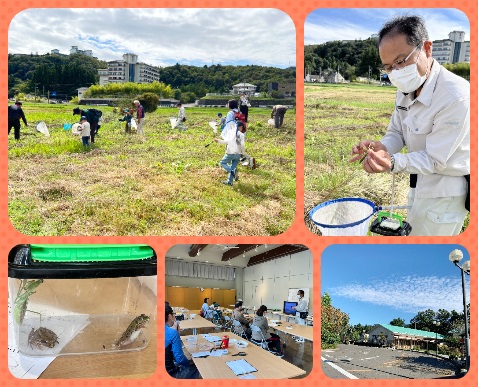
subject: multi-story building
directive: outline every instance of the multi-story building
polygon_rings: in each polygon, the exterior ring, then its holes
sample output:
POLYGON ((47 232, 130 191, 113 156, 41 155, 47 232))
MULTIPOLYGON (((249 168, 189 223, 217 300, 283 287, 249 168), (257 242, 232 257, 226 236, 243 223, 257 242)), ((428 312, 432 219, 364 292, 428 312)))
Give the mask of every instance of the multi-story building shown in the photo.
POLYGON ((461 31, 453 31, 449 33, 449 39, 437 40, 433 41, 432 50, 432 55, 440 64, 466 62, 470 62, 470 41, 465 41, 465 32, 461 31))
POLYGON ((257 86, 244 82, 245 83, 240 83, 232 86, 232 94, 234 95, 238 95, 244 93, 249 96, 254 94, 256 90, 257 86))
POLYGON ((99 70, 100 80, 100 84, 111 83, 123 83, 127 82, 144 83, 150 83, 160 80, 159 70, 158 68, 138 61, 138 57, 136 54, 128 53, 123 55, 123 60, 109 61, 108 64, 108 68, 99 70))
POLYGON ((93 53, 92 50, 80 50, 79 51, 78 46, 72 46, 70 50, 70 55, 73 54, 82 54, 91 57, 93 57, 93 53))
POLYGON ((104 85, 108 83, 108 78, 109 76, 108 69, 98 69, 99 79, 99 85, 104 85))

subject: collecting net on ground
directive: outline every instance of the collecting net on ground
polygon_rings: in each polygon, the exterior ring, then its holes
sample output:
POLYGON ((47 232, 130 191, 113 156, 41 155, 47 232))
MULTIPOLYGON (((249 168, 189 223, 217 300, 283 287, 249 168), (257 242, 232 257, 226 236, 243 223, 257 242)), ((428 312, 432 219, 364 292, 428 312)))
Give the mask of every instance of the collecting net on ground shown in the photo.
POLYGON ((311 210, 309 215, 311 220, 319 229, 323 236, 366 236, 369 229, 369 219, 377 210, 375 204, 368 200, 360 198, 339 198, 319 204, 311 210))

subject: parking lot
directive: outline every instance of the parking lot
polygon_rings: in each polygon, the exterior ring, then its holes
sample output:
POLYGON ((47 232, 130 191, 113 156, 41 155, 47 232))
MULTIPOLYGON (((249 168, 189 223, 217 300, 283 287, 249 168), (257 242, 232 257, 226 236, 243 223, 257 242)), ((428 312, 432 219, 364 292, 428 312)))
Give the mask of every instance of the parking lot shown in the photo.
POLYGON ((368 347, 355 345, 348 345, 340 344, 337 349, 324 349, 321 354, 322 358, 322 369, 325 375, 334 379, 425 379, 448 378, 455 378, 455 368, 452 363, 444 359, 438 358, 432 355, 404 350, 394 350, 387 348, 368 347))

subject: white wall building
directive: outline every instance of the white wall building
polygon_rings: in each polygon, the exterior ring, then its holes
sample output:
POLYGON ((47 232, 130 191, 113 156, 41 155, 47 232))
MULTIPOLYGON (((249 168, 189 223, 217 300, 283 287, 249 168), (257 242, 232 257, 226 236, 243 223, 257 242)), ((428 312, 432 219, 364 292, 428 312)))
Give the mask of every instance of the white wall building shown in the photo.
POLYGON ((136 54, 128 53, 123 55, 123 60, 109 61, 108 64, 108 68, 106 69, 99 70, 100 78, 100 85, 101 83, 101 78, 103 75, 103 84, 108 83, 123 83, 127 82, 144 83, 150 83, 161 80, 158 68, 138 61, 138 57, 136 54), (106 80, 105 70, 107 73, 107 82, 106 80))
POLYGON ((243 82, 245 83, 240 83, 233 86, 232 94, 235 95, 239 95, 243 93, 250 96, 250 95, 254 95, 255 92, 258 86, 247 83, 243 82))
POLYGON ((93 53, 92 50, 82 50, 78 49, 78 46, 72 46, 70 50, 70 55, 73 54, 82 54, 91 57, 93 57, 93 53))
POLYGON ((449 33, 449 39, 437 40, 433 41, 432 50, 432 56, 441 64, 449 63, 470 62, 470 41, 465 41, 465 32, 461 31, 453 31, 449 33))

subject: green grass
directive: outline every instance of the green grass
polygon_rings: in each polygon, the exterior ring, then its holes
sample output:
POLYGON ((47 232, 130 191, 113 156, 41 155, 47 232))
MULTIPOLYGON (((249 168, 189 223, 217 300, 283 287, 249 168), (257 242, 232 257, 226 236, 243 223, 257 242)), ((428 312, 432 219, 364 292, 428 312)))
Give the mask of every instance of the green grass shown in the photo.
MULTIPOLYGON (((305 92, 304 127, 305 143, 305 175, 304 179, 305 193, 305 211, 304 218, 309 229, 318 234, 318 230, 308 218, 309 211, 316 205, 325 201, 341 197, 362 197, 370 200, 378 205, 389 205, 391 198, 391 174, 378 174, 370 175, 364 172, 359 162, 349 163, 350 153, 352 146, 365 139, 378 140, 385 134, 394 106, 395 88, 350 84, 348 85, 305 85, 305 92)), ((394 205, 405 205, 408 189, 408 175, 398 174, 396 180, 394 205)))
POLYGON ((286 114, 284 127, 278 130, 267 125, 270 109, 250 108, 246 147, 247 152, 256 158, 258 168, 253 170, 239 166, 240 180, 231 188, 220 183, 227 175, 217 164, 224 154, 224 146, 215 144, 205 147, 215 137, 207 121, 215 121, 218 109, 202 108, 186 108, 188 131, 182 133, 170 127, 169 116, 177 116, 177 108, 162 108, 146 116, 145 137, 124 134, 124 123, 117 120, 122 116, 113 113, 111 108, 103 106, 104 120, 95 143, 89 152, 83 149, 80 138, 63 129, 63 124, 76 122, 78 116, 72 116, 72 105, 23 104, 30 127, 21 129, 21 141, 15 142, 11 133, 9 139, 9 215, 14 228, 27 235, 277 235, 287 230, 293 221, 295 213, 295 111, 290 111, 286 114), (51 134, 49 138, 35 131, 34 125, 40 121, 45 121, 51 134))

